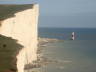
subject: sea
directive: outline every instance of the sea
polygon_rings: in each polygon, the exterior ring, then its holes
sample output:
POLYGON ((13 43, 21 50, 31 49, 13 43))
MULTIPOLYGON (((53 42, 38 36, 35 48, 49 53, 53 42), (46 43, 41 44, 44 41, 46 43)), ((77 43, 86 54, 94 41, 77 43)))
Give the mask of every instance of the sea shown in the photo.
POLYGON ((39 28, 39 37, 44 38, 53 38, 61 40, 61 41, 49 43, 45 46, 41 48, 43 48, 42 50, 42 54, 47 60, 47 62, 42 66, 40 71, 43 72, 96 72, 96 28, 39 28), (75 40, 71 40, 71 35, 72 37, 71 33, 74 32, 75 34, 75 40))

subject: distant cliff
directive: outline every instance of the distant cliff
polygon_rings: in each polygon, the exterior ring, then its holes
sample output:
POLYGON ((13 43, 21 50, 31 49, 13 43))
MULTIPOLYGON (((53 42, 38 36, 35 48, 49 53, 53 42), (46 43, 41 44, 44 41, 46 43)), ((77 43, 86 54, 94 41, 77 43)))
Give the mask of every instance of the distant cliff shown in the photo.
MULTIPOLYGON (((37 28, 38 24, 39 8, 38 4, 29 4, 24 5, 0 5, 0 34, 5 37, 11 37, 13 39, 17 40, 17 43, 22 46, 22 50, 20 47, 20 50, 17 46, 18 49, 15 53, 15 50, 13 54, 11 54, 7 52, 6 51, 5 55, 13 56, 12 55, 14 56, 15 55, 17 59, 15 60, 16 64, 17 65, 15 65, 18 71, 19 72, 24 72, 24 66, 27 64, 31 64, 32 62, 33 61, 37 59, 37 54, 36 56, 37 48, 37 43, 38 45, 37 38, 37 31, 38 33, 37 28)), ((16 46, 12 44, 9 43, 11 42, 8 42, 8 39, 6 45, 5 44, 3 45, 7 47, 6 48, 10 49, 14 48, 12 49, 16 48, 16 46), (9 46, 12 47, 13 48, 9 48, 8 44, 9 45, 11 45, 13 46, 9 46)), ((5 62, 4 65, 6 62, 6 60, 2 61, 5 62)), ((4 41, 6 42, 6 38, 4 41)), ((7 66, 5 69, 7 70, 7 66)))

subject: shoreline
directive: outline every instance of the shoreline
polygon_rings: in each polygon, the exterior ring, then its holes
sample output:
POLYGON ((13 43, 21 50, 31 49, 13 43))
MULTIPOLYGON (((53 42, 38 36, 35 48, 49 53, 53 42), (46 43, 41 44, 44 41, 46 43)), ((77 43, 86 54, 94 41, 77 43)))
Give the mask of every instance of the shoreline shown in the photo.
POLYGON ((59 39, 45 38, 40 38, 39 36, 38 40, 38 44, 37 55, 37 60, 35 61, 32 62, 34 63, 26 65, 25 68, 25 72, 27 72, 29 70, 34 71, 34 69, 38 70, 36 69, 39 68, 43 66, 47 61, 48 63, 48 61, 44 56, 43 58, 42 52, 43 48, 41 47, 46 47, 48 43, 50 43, 59 42, 60 40, 59 39))
POLYGON ((51 43, 58 42, 63 42, 65 40, 62 40, 54 38, 40 38, 39 36, 38 41, 38 46, 43 47, 41 46, 45 47, 47 43, 51 43))
MULTIPOLYGON (((64 64, 65 63, 65 61, 62 61, 62 60, 57 60, 57 59, 50 58, 43 55, 42 50, 51 44, 53 43, 63 42, 64 40, 60 40, 55 38, 39 38, 39 48, 38 48, 38 52, 37 51, 38 59, 37 61, 38 63, 41 68, 49 64, 64 64)), ((67 61, 66 62, 67 62, 67 61)))

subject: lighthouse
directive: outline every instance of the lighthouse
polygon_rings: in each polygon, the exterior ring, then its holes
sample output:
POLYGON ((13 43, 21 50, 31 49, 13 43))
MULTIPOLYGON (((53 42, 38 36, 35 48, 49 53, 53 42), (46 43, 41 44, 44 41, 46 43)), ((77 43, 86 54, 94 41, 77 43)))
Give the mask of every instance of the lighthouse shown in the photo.
POLYGON ((72 32, 72 36, 71 39, 74 40, 75 40, 75 34, 76 33, 72 32))

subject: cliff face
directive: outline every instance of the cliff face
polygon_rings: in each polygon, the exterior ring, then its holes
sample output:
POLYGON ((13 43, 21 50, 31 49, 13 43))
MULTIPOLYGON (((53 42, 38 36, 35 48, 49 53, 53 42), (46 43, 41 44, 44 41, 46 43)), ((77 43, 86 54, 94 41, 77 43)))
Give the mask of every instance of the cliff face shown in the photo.
POLYGON ((38 12, 39 8, 37 4, 33 4, 35 5, 18 5, 20 6, 16 5, 8 5, 4 6, 4 9, 0 8, 0 9, 5 10, 9 13, 2 13, 1 11, 0 15, 1 13, 2 15, 0 23, 0 34, 7 37, 12 37, 12 38, 17 40, 19 44, 23 46, 24 47, 20 50, 19 51, 17 55, 16 53, 17 61, 16 61, 18 72, 24 72, 24 65, 32 63, 32 61, 36 60, 37 58, 36 51, 37 53, 37 32, 38 16, 39 15, 38 12), (12 8, 11 10, 7 10, 11 7, 12 8))

